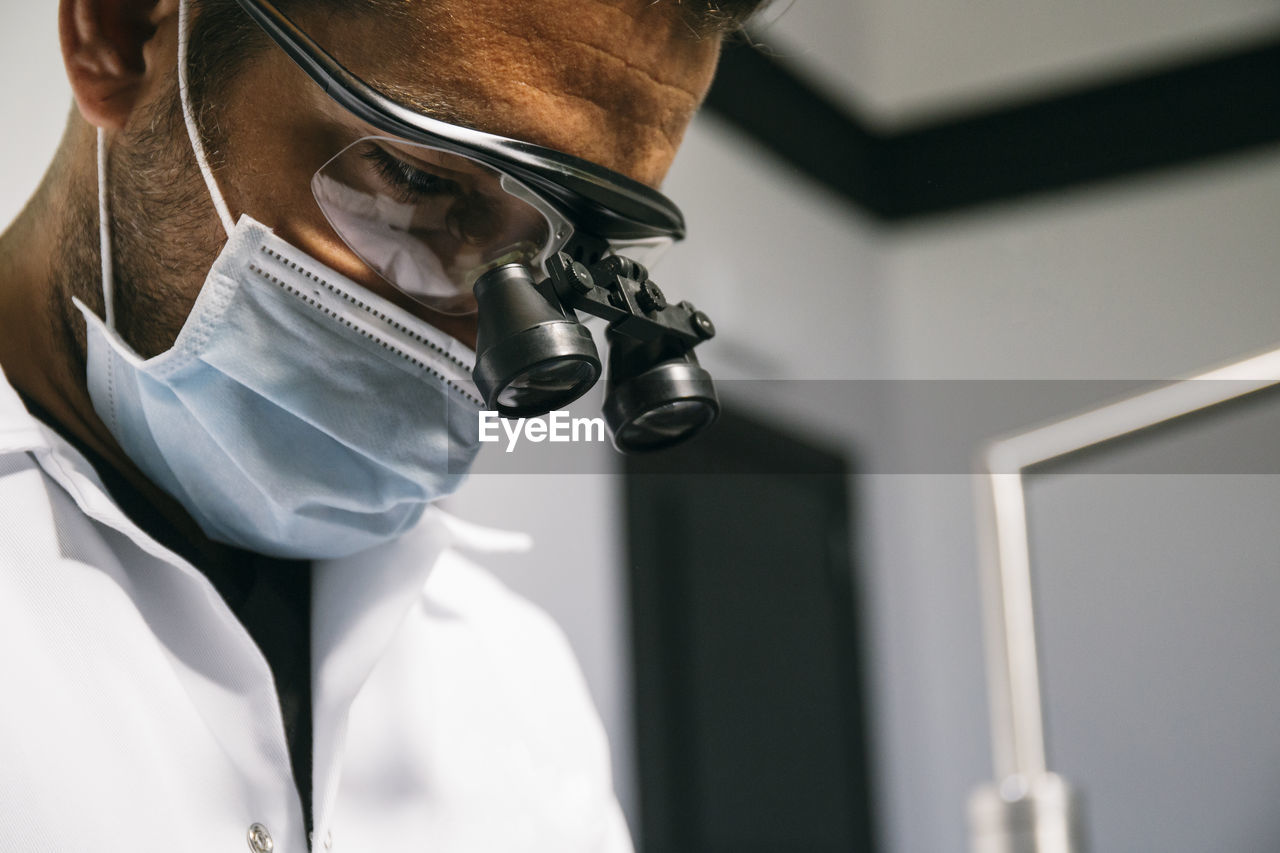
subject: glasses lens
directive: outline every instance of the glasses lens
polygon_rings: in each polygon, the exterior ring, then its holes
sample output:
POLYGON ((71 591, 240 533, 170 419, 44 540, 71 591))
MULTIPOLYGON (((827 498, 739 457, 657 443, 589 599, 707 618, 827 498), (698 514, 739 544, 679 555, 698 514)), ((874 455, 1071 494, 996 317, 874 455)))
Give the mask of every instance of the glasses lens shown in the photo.
POLYGON ((627 240, 616 240, 610 241, 610 253, 624 256, 639 263, 651 272, 664 257, 674 242, 671 237, 656 237, 647 239, 627 240))
POLYGON ((703 429, 715 419, 716 413, 711 406, 701 400, 677 400, 660 405, 638 416, 623 428, 618 435, 619 443, 629 448, 640 450, 659 447, 675 443, 703 429))
POLYGON ((478 275, 504 263, 521 262, 537 267, 567 240, 572 229, 555 210, 513 179, 465 157, 393 138, 369 137, 349 145, 316 173, 311 183, 314 195, 335 232, 357 256, 395 287, 437 312, 462 316, 477 311, 472 289, 478 275))
POLYGON ((559 408, 577 398, 595 381, 599 372, 597 366, 575 357, 537 365, 519 374, 499 392, 496 403, 500 408, 517 412, 538 410, 547 411, 559 408))

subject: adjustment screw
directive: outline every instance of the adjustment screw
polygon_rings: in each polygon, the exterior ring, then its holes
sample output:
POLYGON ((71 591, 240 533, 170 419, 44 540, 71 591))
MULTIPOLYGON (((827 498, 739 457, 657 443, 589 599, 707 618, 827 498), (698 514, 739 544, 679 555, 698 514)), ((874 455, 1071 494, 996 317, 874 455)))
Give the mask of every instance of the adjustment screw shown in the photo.
POLYGON ((716 331, 713 323, 709 317, 702 311, 695 311, 691 318, 692 323, 697 334, 705 340, 713 337, 716 331))
POLYGON ((667 303, 664 295, 659 287, 651 281, 646 281, 637 292, 637 301, 641 308, 647 312, 657 311, 666 307, 667 303))
POLYGON ((577 261, 572 261, 566 268, 567 279, 573 290, 582 295, 588 294, 596 286, 591 273, 585 265, 577 261))

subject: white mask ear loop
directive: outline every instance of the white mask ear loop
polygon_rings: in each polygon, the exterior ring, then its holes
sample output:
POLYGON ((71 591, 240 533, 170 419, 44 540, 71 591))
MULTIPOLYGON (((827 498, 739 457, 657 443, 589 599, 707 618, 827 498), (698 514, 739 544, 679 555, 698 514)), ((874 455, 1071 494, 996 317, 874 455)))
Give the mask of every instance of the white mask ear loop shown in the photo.
POLYGON ((104 129, 99 127, 96 132, 98 203, 100 250, 101 280, 104 303, 104 319, 108 328, 115 329, 113 265, 108 204, 106 139, 104 129))
POLYGON ((190 29, 188 0, 179 0, 178 15, 178 71, 179 91, 184 121, 196 160, 211 197, 212 201, 228 237, 232 234, 235 224, 228 207, 218 187, 216 179, 209 164, 190 101, 187 68, 187 58, 190 29))

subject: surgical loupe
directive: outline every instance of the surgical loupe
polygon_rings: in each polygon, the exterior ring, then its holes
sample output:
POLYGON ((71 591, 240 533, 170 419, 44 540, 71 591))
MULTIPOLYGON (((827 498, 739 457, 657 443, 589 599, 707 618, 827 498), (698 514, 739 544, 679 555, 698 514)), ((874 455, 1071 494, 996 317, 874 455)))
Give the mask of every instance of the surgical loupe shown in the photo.
POLYGON ((502 265, 482 275, 474 285, 479 311, 475 380, 488 406, 506 417, 532 417, 567 405, 590 389, 601 375, 601 364, 591 333, 577 321, 577 310, 609 321, 606 334, 610 347, 604 415, 617 448, 625 453, 657 450, 682 442, 708 427, 718 417, 719 405, 710 375, 699 365, 692 348, 716 334, 711 320, 687 301, 671 305, 640 263, 618 255, 609 255, 588 267, 562 251, 547 260, 548 277, 537 282, 532 267, 517 263, 502 265))

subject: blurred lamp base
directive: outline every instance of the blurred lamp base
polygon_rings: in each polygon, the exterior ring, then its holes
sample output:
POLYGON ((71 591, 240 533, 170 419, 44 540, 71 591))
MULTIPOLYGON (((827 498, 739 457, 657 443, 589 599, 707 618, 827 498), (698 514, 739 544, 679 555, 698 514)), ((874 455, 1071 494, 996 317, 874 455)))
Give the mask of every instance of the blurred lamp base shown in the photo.
POLYGON ((1086 850, 1079 798, 1062 778, 1051 772, 1034 776, 1012 775, 997 785, 984 786, 973 793, 969 802, 970 853, 1082 853, 1086 850))

